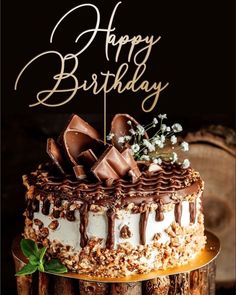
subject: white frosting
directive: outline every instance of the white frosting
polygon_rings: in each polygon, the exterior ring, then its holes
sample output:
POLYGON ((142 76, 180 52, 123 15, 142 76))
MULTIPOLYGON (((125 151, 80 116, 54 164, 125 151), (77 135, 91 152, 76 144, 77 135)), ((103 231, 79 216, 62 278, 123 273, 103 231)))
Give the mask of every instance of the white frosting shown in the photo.
MULTIPOLYGON (((120 210, 119 215, 119 219, 115 219, 115 248, 119 243, 130 242, 133 246, 140 245, 139 225, 140 213, 134 214, 124 210, 120 210), (131 232, 131 237, 127 239, 122 239, 120 236, 120 231, 123 225, 128 225, 131 232)), ((75 221, 69 221, 65 218, 58 218, 59 225, 56 230, 49 229, 49 240, 53 241, 54 240, 58 241, 65 245, 70 245, 76 250, 80 250, 80 215, 78 210, 75 210, 75 221)), ((155 211, 150 212, 147 223, 146 234, 146 243, 149 244, 153 242, 153 238, 156 233, 160 234, 159 242, 164 243, 169 242, 169 236, 165 231, 175 220, 174 209, 164 213, 164 221, 155 221, 155 211)), ((103 239, 103 245, 105 245, 107 234, 107 222, 106 211, 102 212, 89 212, 87 232, 88 238, 97 237, 103 239)), ((182 201, 182 209, 181 226, 188 226, 190 222, 189 201, 182 201)), ((42 221, 46 228, 54 218, 41 214, 41 208, 42 204, 40 204, 40 212, 34 213, 34 217, 42 221)), ((197 198, 197 212, 196 221, 200 208, 200 198, 197 198)), ((39 228, 35 225, 32 227, 37 230, 39 228)))

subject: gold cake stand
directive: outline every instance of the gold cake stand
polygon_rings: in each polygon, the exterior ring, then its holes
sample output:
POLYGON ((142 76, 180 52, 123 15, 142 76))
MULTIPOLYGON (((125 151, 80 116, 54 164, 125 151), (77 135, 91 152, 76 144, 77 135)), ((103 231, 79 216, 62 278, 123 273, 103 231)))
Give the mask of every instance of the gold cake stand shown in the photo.
MULTIPOLYGON (((199 278, 199 276, 211 276, 212 281, 212 276, 215 278, 214 274, 215 270, 215 266, 214 262, 220 251, 220 242, 218 238, 212 233, 208 231, 204 231, 207 238, 207 242, 205 248, 198 254, 188 263, 184 265, 174 267, 163 270, 154 270, 148 273, 144 274, 137 274, 125 277, 118 278, 114 277, 98 277, 81 274, 70 272, 62 274, 41 273, 39 274, 45 277, 48 276, 60 277, 67 281, 71 279, 76 279, 82 282, 88 282, 91 291, 91 286, 95 285, 104 284, 110 283, 118 285, 126 285, 146 281, 150 286, 150 282, 154 282, 158 277, 161 282, 167 278, 177 278, 181 277, 181 280, 183 280, 183 274, 189 274, 189 279, 194 281, 192 283, 189 281, 189 284, 193 285, 195 279, 195 285, 199 284, 199 280, 204 278, 199 278), (203 270, 197 275, 198 277, 196 280, 196 270, 203 270), (209 266, 213 266, 214 267, 210 269, 209 266), (195 274, 195 278, 193 277, 195 274)), ((21 251, 20 246, 20 237, 17 237, 14 241, 12 247, 12 252, 14 259, 17 272, 19 268, 19 264, 23 266, 28 261, 21 251)), ((111 292, 107 294, 142 294, 140 293, 111 293, 111 292)), ((103 294, 96 291, 95 293, 88 292, 86 293, 79 293, 82 294, 103 294)), ((198 293, 196 294, 214 294, 214 291, 210 292, 198 293)), ((205 283, 201 282, 202 287, 204 290, 204 284, 207 282, 205 277, 205 283)), ((146 292, 144 294, 160 294, 154 292, 150 293, 146 292)), ((39 291, 38 295, 45 294, 50 294, 48 293, 40 293, 39 291)), ((64 293, 67 294, 78 294, 76 293, 64 293)), ((193 294, 191 293, 180 293, 183 294, 193 294)), ((17 277, 18 280, 22 277, 17 277)), ((18 290, 18 295, 20 294, 18 290)), ((166 293, 159 293, 164 294, 166 293)))

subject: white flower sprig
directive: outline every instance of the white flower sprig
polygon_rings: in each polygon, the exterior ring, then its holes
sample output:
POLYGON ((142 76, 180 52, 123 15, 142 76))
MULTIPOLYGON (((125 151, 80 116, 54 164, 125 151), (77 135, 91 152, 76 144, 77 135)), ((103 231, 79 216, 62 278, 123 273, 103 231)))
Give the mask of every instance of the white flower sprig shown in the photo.
MULTIPOLYGON (((190 165, 189 159, 184 159, 181 163, 177 152, 182 150, 183 152, 187 152, 189 149, 189 144, 184 141, 180 143, 179 142, 176 134, 183 130, 182 126, 178 122, 170 126, 163 124, 163 120, 167 119, 167 114, 159 114, 157 118, 153 118, 152 122, 146 126, 138 125, 134 126, 130 120, 126 122, 130 127, 129 134, 118 138, 118 143, 124 146, 128 144, 135 159, 136 160, 152 161, 153 163, 161 165, 163 161, 168 161, 173 164, 176 163, 180 164, 184 169, 188 168, 190 165), (157 130, 151 138, 147 139, 145 136, 146 132, 153 128, 157 128, 157 130)), ((110 133, 107 137, 108 141, 112 139, 114 135, 110 133)))

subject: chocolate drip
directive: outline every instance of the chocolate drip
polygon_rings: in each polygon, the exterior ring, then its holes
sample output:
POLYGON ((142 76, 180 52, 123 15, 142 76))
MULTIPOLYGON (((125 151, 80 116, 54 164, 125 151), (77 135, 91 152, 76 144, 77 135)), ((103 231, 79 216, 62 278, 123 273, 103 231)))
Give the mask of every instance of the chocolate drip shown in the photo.
POLYGON ((163 205, 163 201, 161 200, 159 200, 159 202, 158 206, 156 210, 155 220, 158 221, 162 221, 164 220, 163 205))
POLYGON ((181 225, 182 209, 182 203, 180 200, 180 202, 175 204, 175 213, 174 211, 175 215, 175 221, 181 225))
POLYGON ((50 202, 46 197, 43 201, 43 205, 41 210, 44 215, 48 215, 49 213, 50 206, 50 202))
POLYGON ((195 223, 196 215, 196 201, 192 202, 189 203, 190 218, 190 223, 195 223))
POLYGON ((140 214, 139 228, 140 234, 140 244, 145 245, 146 243, 146 231, 147 223, 149 215, 149 209, 145 209, 145 211, 140 214))
POLYGON ((115 213, 113 209, 108 209, 107 212, 108 229, 108 234, 106 243, 106 247, 109 249, 113 249, 114 247, 115 238, 114 237, 115 218, 115 213))
POLYGON ((86 231, 88 223, 88 204, 86 203, 84 203, 80 209, 80 234, 81 236, 80 241, 80 245, 82 248, 86 246, 88 241, 88 237, 86 231))

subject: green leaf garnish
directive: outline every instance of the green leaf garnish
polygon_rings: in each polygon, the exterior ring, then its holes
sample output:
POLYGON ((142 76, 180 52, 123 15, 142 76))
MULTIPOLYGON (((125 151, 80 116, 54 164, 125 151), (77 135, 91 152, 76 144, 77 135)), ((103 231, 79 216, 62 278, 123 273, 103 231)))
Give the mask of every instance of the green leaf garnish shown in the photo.
POLYGON ((39 262, 38 257, 37 257, 34 255, 30 255, 29 258, 29 262, 31 265, 38 266, 39 262))
POLYGON ((43 258, 46 252, 47 248, 45 247, 41 247, 43 248, 39 249, 39 259, 42 263, 43 259, 43 258))
POLYGON ((21 275, 28 275, 33 273, 37 270, 37 266, 35 265, 33 265, 29 263, 27 265, 23 266, 23 268, 15 274, 18 276, 21 275))
POLYGON ((56 259, 53 259, 49 261, 46 261, 44 257, 47 249, 46 247, 43 247, 39 249, 37 245, 33 240, 27 239, 22 239, 20 243, 21 249, 24 255, 29 259, 29 263, 24 266, 21 270, 16 273, 16 275, 28 275, 33 273, 38 270, 42 272, 47 271, 53 273, 63 273, 67 272, 67 268, 56 259))
POLYGON ((67 268, 61 263, 56 259, 52 259, 52 260, 46 263, 45 263, 44 267, 45 265, 45 271, 51 272, 54 273, 63 273, 67 272, 67 268))
POLYGON ((21 249, 23 253, 26 257, 28 257, 32 255, 37 256, 38 254, 39 249, 38 248, 37 244, 32 240, 28 239, 22 239, 20 243, 21 249))

